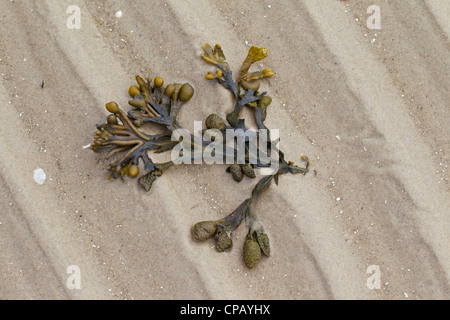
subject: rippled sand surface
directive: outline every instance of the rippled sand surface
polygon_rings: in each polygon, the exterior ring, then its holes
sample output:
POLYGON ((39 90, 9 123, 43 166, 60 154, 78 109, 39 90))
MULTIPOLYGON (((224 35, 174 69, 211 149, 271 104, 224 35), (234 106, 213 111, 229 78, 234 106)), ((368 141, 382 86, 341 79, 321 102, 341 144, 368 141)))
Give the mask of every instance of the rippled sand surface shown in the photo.
POLYGON ((450 2, 443 0, 409 1, 213 1, 72 1, 81 11, 81 29, 68 29, 68 1, 0 1, 0 299, 450 299, 450 221, 449 217, 450 57, 450 2), (231 252, 218 254, 211 243, 199 244, 190 240, 190 226, 201 220, 216 220, 227 215, 249 195, 255 181, 248 179, 236 185, 222 166, 193 165, 170 168, 148 194, 133 181, 107 181, 105 168, 95 163, 95 153, 82 148, 91 143, 96 124, 105 121, 105 103, 114 100, 126 106, 128 87, 134 83, 134 75, 161 76, 169 82, 190 82, 196 90, 193 99, 183 109, 178 119, 188 129, 211 113, 225 114, 232 107, 229 92, 203 78, 213 68, 199 58, 202 43, 220 43, 231 66, 237 71, 251 45, 268 47, 270 56, 261 63, 276 73, 261 86, 274 98, 265 124, 280 129, 282 151, 295 162, 306 153, 318 175, 284 176, 261 197, 256 210, 271 239, 272 256, 249 271, 241 259, 245 230, 242 225, 235 234, 235 246, 231 252), (380 7, 381 29, 368 29, 369 5, 380 7), (66 285, 73 269, 80 271, 80 288, 66 285))

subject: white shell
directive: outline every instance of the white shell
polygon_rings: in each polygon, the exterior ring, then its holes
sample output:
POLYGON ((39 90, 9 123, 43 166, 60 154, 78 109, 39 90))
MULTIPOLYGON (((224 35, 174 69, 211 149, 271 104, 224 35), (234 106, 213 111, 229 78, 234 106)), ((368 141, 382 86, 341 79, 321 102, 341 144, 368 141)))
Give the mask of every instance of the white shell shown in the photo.
POLYGON ((39 185, 42 185, 46 180, 46 173, 42 170, 44 169, 39 168, 37 169, 35 169, 33 173, 34 179, 39 185))

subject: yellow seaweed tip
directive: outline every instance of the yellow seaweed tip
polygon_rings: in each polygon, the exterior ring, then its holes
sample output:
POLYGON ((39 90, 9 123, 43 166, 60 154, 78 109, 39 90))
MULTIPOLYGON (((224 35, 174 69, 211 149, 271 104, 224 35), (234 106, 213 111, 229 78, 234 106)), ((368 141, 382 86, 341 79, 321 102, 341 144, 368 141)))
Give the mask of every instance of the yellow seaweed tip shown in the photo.
POLYGON ((115 102, 112 101, 106 104, 106 108, 109 112, 113 113, 117 113, 119 110, 118 104, 115 102))
POLYGON ((131 97, 133 97, 140 94, 140 91, 138 87, 134 85, 130 86, 130 87, 128 92, 131 97))
POLYGON ((135 165, 133 163, 133 166, 132 164, 128 170, 128 173, 130 177, 135 178, 139 173, 139 168, 135 165))
POLYGON ((268 49, 264 47, 259 47, 253 46, 249 49, 248 56, 251 57, 254 62, 263 59, 269 55, 268 53, 268 49))
POLYGON ((270 77, 274 75, 274 73, 268 68, 267 68, 263 70, 263 73, 264 77, 270 77))
POLYGON ((156 87, 161 87, 163 85, 164 81, 161 77, 157 76, 156 78, 155 76, 154 83, 156 87))
POLYGON ((186 102, 191 99, 194 93, 194 88, 188 83, 186 83, 182 85, 179 91, 178 97, 181 101, 186 102))

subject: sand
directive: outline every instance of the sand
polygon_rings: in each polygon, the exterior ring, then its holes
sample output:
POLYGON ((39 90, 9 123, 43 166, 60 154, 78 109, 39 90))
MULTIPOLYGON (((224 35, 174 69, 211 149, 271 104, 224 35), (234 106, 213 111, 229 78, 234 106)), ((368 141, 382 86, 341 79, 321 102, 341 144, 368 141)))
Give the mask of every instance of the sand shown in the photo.
POLYGON ((450 299, 449 141, 450 133, 450 45, 450 6, 447 0, 406 1, 215 1, 1 1, 0 7, 0 299, 450 299), (213 242, 195 243, 190 236, 191 225, 202 220, 217 220, 231 212, 249 195, 256 181, 247 179, 237 185, 225 171, 225 166, 183 165, 170 168, 146 194, 134 180, 106 181, 106 169, 95 162, 95 153, 82 147, 91 143, 96 124, 105 121, 105 103, 114 99, 126 109, 128 87, 134 83, 134 76, 161 76, 169 82, 190 82, 196 90, 193 99, 183 108, 178 120, 188 129, 211 113, 225 114, 230 111, 232 101, 228 91, 203 77, 215 69, 200 58, 202 43, 221 44, 229 63, 236 72, 251 45, 268 47, 270 56, 260 63, 276 73, 261 86, 273 97, 266 123, 268 127, 280 129, 281 145, 287 159, 298 163, 301 155, 307 154, 317 175, 285 175, 263 195, 255 208, 271 240, 272 255, 250 271, 241 260, 245 225, 236 230, 232 252, 216 253, 213 242), (368 29, 369 5, 380 7, 381 29, 368 29), (81 9, 80 29, 68 29, 69 4, 81 9))

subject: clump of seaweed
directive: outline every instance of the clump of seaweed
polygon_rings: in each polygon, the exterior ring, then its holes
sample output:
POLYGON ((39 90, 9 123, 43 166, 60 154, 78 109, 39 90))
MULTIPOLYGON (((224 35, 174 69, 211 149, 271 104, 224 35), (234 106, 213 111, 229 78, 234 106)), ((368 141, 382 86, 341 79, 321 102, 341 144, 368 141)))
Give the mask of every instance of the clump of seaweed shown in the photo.
MULTIPOLYGON (((252 46, 240 68, 237 77, 233 80, 233 73, 219 44, 212 47, 208 44, 204 44, 201 56, 205 61, 217 67, 215 72, 208 72, 204 78, 217 82, 232 93, 234 102, 233 109, 223 118, 216 114, 209 115, 205 120, 206 128, 221 133, 231 130, 235 137, 239 136, 238 132, 247 131, 245 120, 240 118, 241 109, 249 107, 253 112, 258 130, 255 136, 268 143, 263 151, 260 143, 255 149, 250 148, 254 142, 244 138, 242 149, 236 145, 230 147, 225 138, 219 148, 215 148, 214 155, 229 161, 230 148, 233 162, 225 169, 237 183, 245 176, 254 180, 257 176, 256 169, 272 168, 274 156, 276 160, 275 170, 261 178, 254 187, 250 197, 246 199, 231 213, 225 217, 216 221, 200 221, 191 228, 192 239, 203 242, 214 237, 216 251, 220 252, 229 251, 233 245, 233 234, 237 227, 245 220, 248 231, 243 248, 243 261, 248 268, 252 268, 259 263, 263 255, 270 256, 269 238, 253 209, 255 202, 273 181, 277 184, 280 175, 289 173, 294 174, 307 174, 309 163, 307 156, 300 157, 305 167, 296 166, 293 162, 284 160, 284 154, 277 147, 277 140, 272 140, 270 131, 264 124, 268 108, 272 101, 265 91, 260 91, 261 80, 271 77, 274 73, 268 68, 258 71, 250 72, 250 67, 256 62, 267 57, 267 48, 252 46), (243 150, 241 161, 237 161, 239 150, 243 150), (262 161, 262 156, 272 162, 262 161)), ((107 162, 108 179, 124 178, 126 176, 137 178, 140 173, 139 166, 143 167, 144 172, 138 179, 139 184, 148 192, 151 188, 152 184, 169 168, 181 159, 196 160, 200 153, 184 153, 195 149, 204 151, 209 147, 207 141, 199 141, 191 134, 183 137, 183 144, 189 146, 171 160, 163 163, 154 163, 149 155, 149 151, 160 153, 174 150, 180 143, 180 139, 173 139, 173 133, 177 130, 184 130, 177 120, 181 107, 193 97, 194 89, 190 84, 173 83, 165 85, 161 77, 143 79, 137 74, 136 79, 137 85, 132 85, 129 89, 131 111, 125 113, 116 102, 106 103, 106 109, 110 112, 105 123, 97 126, 91 149, 104 155, 99 161, 103 164, 107 162), (162 133, 150 134, 143 129, 149 124, 157 124, 163 128, 162 133)))

